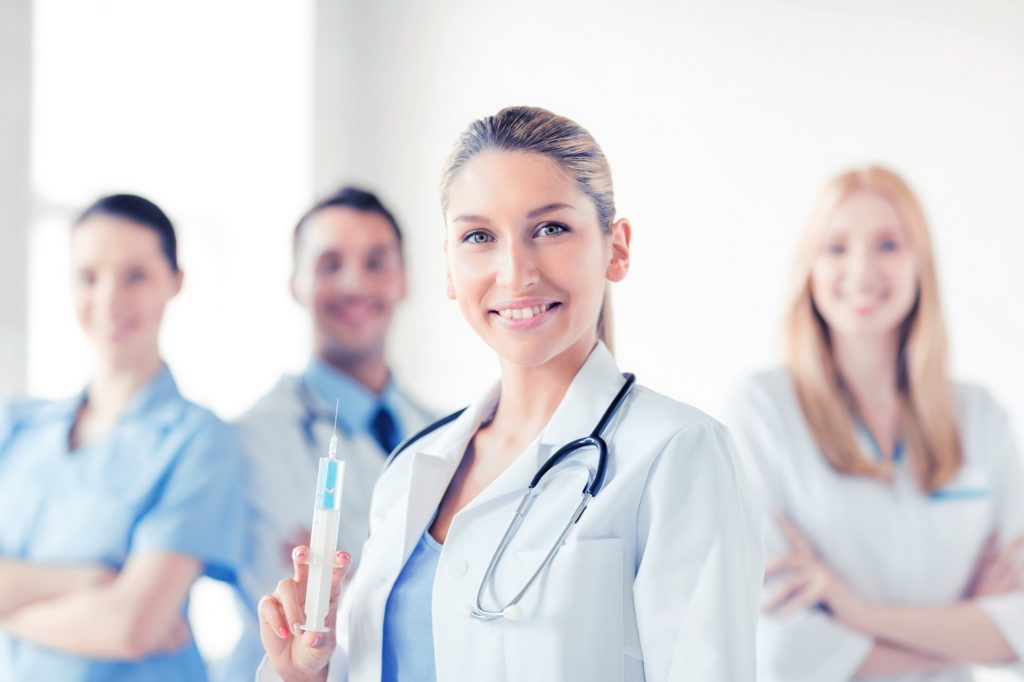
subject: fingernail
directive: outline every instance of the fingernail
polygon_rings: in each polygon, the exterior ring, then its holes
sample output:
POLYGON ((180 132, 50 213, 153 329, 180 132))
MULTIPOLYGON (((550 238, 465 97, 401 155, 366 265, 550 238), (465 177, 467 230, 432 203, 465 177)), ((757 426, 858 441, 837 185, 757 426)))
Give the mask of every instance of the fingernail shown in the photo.
POLYGON ((285 639, 289 638, 289 633, 288 629, 283 626, 280 626, 277 631, 280 638, 285 639))
POLYGON ((317 634, 316 635, 315 634, 310 642, 310 646, 315 648, 319 646, 321 642, 321 635, 317 634))
POLYGON ((293 551, 293 555, 296 559, 306 555, 306 551, 303 547, 296 547, 293 551))

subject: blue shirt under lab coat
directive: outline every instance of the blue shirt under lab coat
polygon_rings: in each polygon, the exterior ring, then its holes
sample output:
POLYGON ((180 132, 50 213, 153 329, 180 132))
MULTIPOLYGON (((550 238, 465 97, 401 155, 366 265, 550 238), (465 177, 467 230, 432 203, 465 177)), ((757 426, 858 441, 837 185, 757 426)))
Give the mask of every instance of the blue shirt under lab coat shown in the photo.
MULTIPOLYGON (((119 570, 133 553, 170 552, 200 559, 206 576, 233 582, 245 548, 243 513, 243 458, 237 433, 209 411, 183 399, 166 367, 139 389, 110 433, 101 440, 69 452, 69 433, 85 395, 65 401, 35 401, 0 407, 0 556, 34 563, 102 563, 119 570)), ((151 656, 141 661, 94 660, 0 635, 0 676, 2 680, 112 681, 117 680, 206 680, 205 666, 193 641, 174 653, 151 656)))

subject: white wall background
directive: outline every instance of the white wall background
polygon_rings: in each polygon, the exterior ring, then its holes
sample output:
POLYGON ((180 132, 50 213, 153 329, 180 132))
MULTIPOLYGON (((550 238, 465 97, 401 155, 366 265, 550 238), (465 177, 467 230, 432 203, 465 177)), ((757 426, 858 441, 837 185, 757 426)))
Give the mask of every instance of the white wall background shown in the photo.
POLYGON ((339 158, 336 174, 320 170, 319 186, 352 175, 382 189, 407 225, 416 291, 395 337, 394 359, 411 385, 447 408, 464 402, 495 374, 491 355, 460 321, 454 305, 442 298, 441 222, 436 190, 440 167, 455 136, 471 119, 517 103, 540 104, 574 118, 592 131, 612 161, 620 213, 634 220, 634 271, 615 291, 619 359, 647 384, 716 412, 738 376, 776 360, 783 289, 799 228, 819 184, 852 164, 881 161, 905 174, 924 200, 936 237, 957 375, 987 383, 1024 421, 1024 374, 1017 350, 1024 345, 1024 206, 1019 200, 1024 180, 1024 6, 1018 3, 854 2, 689 3, 533 2, 482 5, 466 0, 444 4, 379 2, 361 20, 360 61, 335 66, 359 76, 356 96, 366 113, 358 129, 365 146, 359 159, 339 158))
POLYGON ((392 342, 392 357, 404 383, 440 410, 462 405, 495 376, 496 364, 443 295, 442 225, 437 197, 439 170, 452 142, 468 121, 510 104, 537 104, 568 115, 592 130, 613 163, 620 214, 634 220, 634 272, 614 291, 620 364, 650 386, 716 412, 740 375, 776 361, 783 290, 799 226, 817 188, 829 176, 854 164, 882 162, 905 174, 922 197, 936 237, 956 374, 989 385, 1024 426, 1024 267, 1024 4, 1007 0, 937 1, 612 2, 608 0, 498 3, 331 0, 187 0, 159 6, 127 0, 35 0, 32 178, 36 204, 29 271, 28 389, 41 395, 75 392, 89 374, 90 356, 73 323, 67 290, 66 229, 71 213, 102 192, 126 190, 148 194, 167 209, 180 227, 186 288, 165 325, 165 351, 185 392, 229 417, 238 413, 283 371, 302 365, 308 338, 303 320, 286 296, 289 227, 313 196, 352 179, 379 190, 406 228, 412 288, 392 342))
POLYGON ((0 276, 0 394, 23 389, 25 382, 24 360, 27 343, 26 325, 27 301, 24 295, 24 283, 27 273, 25 258, 30 211, 32 203, 29 179, 26 172, 29 155, 28 133, 31 120, 30 102, 31 80, 30 8, 27 0, 0 2, 0 276))
POLYGON ((494 361, 443 295, 442 225, 436 191, 440 167, 456 135, 472 119, 513 103, 539 104, 577 119, 595 134, 613 163, 620 213, 634 220, 634 272, 614 291, 620 362, 653 387, 716 411, 740 374, 776 361, 783 288, 799 226, 817 188, 830 175, 853 164, 881 161, 904 173, 923 197, 936 237, 957 375, 988 384, 1022 421, 1024 415, 1024 375, 1016 352, 1024 343, 1024 205, 1018 200, 1024 177, 1024 9, 1019 2, 831 2, 717 3, 521 2, 486 6, 467 0, 436 3, 328 1, 288 3, 192 0, 159 10, 127 0, 36 0, 32 178, 38 201, 30 270, 29 389, 55 395, 76 390, 89 373, 89 355, 71 319, 66 282, 66 222, 75 210, 103 191, 142 191, 166 206, 180 226, 186 289, 167 322, 164 347, 188 393, 233 417, 281 372, 303 363, 308 330, 286 294, 288 236, 292 222, 313 195, 354 179, 380 191, 405 225, 413 287, 395 333, 392 355, 405 383, 442 409, 465 402, 495 375, 494 361))
POLYGON ((271 384, 281 369, 301 366, 307 342, 305 321, 291 305, 287 289, 291 224, 311 200, 313 95, 312 1, 278 3, 271 0, 189 0, 157 5, 126 0, 36 0, 34 7, 34 62, 32 178, 37 201, 30 248, 28 385, 31 392, 58 396, 76 391, 91 372, 92 356, 73 319, 68 282, 68 225, 74 214, 102 193, 138 192, 158 202, 176 223, 185 284, 182 296, 172 304, 163 335, 165 354, 186 394, 228 416, 238 413, 271 384))

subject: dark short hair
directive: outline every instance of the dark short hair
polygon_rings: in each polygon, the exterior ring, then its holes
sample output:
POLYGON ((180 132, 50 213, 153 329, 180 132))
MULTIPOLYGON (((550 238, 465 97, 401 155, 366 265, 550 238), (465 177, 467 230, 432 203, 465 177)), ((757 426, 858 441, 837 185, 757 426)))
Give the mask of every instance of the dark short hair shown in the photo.
POLYGON ((171 267, 172 272, 178 272, 177 245, 174 227, 166 214, 154 203, 140 196, 131 194, 116 194, 99 198, 84 210, 73 224, 75 228, 94 215, 103 215, 125 219, 155 232, 159 238, 161 251, 171 267))
POLYGON ((293 258, 297 258, 299 243, 305 223, 315 214, 325 209, 337 207, 347 208, 366 213, 377 214, 385 218, 392 228, 398 242, 400 255, 402 248, 402 232, 392 213, 388 210, 375 194, 366 190, 353 186, 345 186, 332 194, 320 200, 307 210, 295 225, 292 242, 293 250, 293 258))

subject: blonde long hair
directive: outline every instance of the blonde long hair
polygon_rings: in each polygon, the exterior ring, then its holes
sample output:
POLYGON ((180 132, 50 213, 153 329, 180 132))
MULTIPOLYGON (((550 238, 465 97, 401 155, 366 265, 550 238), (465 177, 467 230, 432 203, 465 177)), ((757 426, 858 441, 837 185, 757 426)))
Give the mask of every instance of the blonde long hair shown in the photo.
MULTIPOLYGON (((459 173, 472 158, 481 152, 488 150, 531 152, 543 155, 559 164, 574 180, 578 189, 593 201, 597 211, 600 230, 609 235, 615 215, 614 194, 610 166, 601 148, 588 131, 574 121, 539 107, 514 106, 505 108, 493 115, 473 121, 459 137, 444 167, 441 184, 441 202, 443 211, 447 213, 450 186, 459 173)), ((612 316, 610 287, 606 284, 604 297, 597 325, 598 338, 614 353, 612 316)))
POLYGON ((949 482, 961 468, 963 458, 955 418, 953 393, 947 365, 947 338, 942 314, 933 249, 924 213, 913 191, 901 177, 886 168, 872 166, 843 173, 826 184, 820 192, 800 244, 794 274, 795 278, 785 326, 787 364, 803 414, 814 438, 833 468, 842 473, 884 478, 884 467, 864 456, 857 445, 853 420, 833 357, 828 326, 813 302, 810 285, 812 268, 824 244, 826 224, 839 204, 855 191, 873 191, 889 199, 901 217, 918 266, 918 289, 915 304, 901 327, 897 377, 900 394, 902 431, 911 463, 923 489, 931 492, 949 482))

